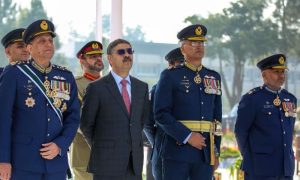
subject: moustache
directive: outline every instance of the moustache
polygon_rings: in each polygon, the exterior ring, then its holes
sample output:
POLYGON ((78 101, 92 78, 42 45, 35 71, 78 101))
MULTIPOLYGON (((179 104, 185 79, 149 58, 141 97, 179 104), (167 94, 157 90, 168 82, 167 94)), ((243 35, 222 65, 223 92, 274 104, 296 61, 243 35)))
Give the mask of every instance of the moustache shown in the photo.
POLYGON ((123 63, 129 61, 127 62, 131 62, 133 60, 129 57, 124 57, 123 59, 123 63))

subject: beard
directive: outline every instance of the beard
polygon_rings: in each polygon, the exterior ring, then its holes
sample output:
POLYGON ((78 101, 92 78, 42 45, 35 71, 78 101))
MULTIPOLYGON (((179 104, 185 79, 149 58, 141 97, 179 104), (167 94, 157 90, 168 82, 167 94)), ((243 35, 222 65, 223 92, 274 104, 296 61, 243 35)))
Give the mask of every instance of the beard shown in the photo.
POLYGON ((87 63, 86 61, 84 64, 84 66, 90 71, 95 72, 99 72, 103 70, 104 66, 102 62, 96 62, 92 65, 87 63))

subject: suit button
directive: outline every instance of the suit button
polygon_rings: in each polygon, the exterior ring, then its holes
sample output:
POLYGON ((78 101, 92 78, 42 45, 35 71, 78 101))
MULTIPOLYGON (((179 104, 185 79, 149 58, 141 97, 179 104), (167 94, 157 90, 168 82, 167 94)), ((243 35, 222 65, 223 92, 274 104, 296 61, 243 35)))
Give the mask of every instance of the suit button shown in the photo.
POLYGON ((281 119, 281 122, 283 122, 283 119, 281 119))
POLYGON ((132 123, 130 123, 129 126, 132 126, 132 123))
POLYGON ((49 106, 48 102, 47 105, 46 103, 47 107, 49 106))
POLYGON ((286 147, 286 144, 283 145, 286 147))
POLYGON ((283 131, 284 136, 285 135, 285 131, 283 131))
POLYGON ((48 118, 48 122, 50 122, 50 120, 52 119, 48 118))
POLYGON ((282 108, 279 108, 279 110, 282 110, 282 108))
POLYGON ((203 105, 204 104, 202 100, 201 104, 203 105))
POLYGON ((48 132, 47 136, 49 137, 50 135, 48 132))
POLYGON ((202 119, 204 119, 204 116, 202 116, 202 119))
POLYGON ((202 89, 203 88, 200 88, 200 92, 202 89))

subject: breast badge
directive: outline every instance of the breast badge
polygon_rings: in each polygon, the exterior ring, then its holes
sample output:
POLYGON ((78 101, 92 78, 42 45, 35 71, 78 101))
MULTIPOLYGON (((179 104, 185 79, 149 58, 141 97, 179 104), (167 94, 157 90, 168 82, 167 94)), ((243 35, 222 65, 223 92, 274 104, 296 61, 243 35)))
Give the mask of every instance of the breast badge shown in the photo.
POLYGON ((27 99, 25 101, 25 105, 30 108, 34 107, 35 103, 35 99, 32 97, 27 97, 27 99))
POLYGON ((185 88, 185 92, 188 93, 189 93, 190 82, 188 78, 187 78, 185 75, 181 81, 181 86, 182 84, 185 88))

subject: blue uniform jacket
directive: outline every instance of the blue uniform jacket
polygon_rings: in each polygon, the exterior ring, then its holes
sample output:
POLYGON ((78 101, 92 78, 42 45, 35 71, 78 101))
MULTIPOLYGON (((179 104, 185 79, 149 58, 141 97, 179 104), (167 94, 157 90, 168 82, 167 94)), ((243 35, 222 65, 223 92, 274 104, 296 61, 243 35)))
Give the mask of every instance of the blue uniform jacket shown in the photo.
POLYGON ((19 62, 20 65, 25 64, 29 66, 38 76, 43 83, 46 76, 51 83, 50 86, 51 89, 55 88, 58 90, 55 97, 60 97, 61 103, 56 106, 62 110, 62 114, 63 118, 61 123, 58 117, 41 92, 33 82, 18 69, 16 65, 8 65, 0 78, 0 97, 1 101, 0 108, 0 162, 5 163, 11 163, 13 168, 39 173, 49 173, 65 171, 68 167, 67 151, 74 137, 78 127, 80 118, 79 111, 79 104, 77 96, 77 89, 74 78, 71 72, 53 64, 49 73, 42 73, 32 66, 32 61, 28 62, 19 62), (51 160, 47 160, 42 158, 39 151, 43 143, 54 142, 61 148, 61 154, 51 160), (61 92, 64 90, 65 95, 61 92))
MULTIPOLYGON (((154 99, 154 105, 155 119, 166 134, 166 135, 162 141, 162 158, 171 159, 186 162, 199 162, 200 160, 210 163, 210 142, 209 133, 202 133, 206 140, 206 148, 199 150, 187 144, 183 144, 185 140, 191 132, 191 130, 184 126, 179 120, 190 120, 199 121, 204 120, 213 122, 215 119, 221 121, 222 114, 220 76, 217 72, 208 69, 204 67, 198 72, 202 80, 199 84, 195 83, 194 79, 196 75, 196 72, 188 68, 184 64, 172 69, 163 71, 157 86, 154 99), (218 95, 214 93, 204 91, 209 87, 209 83, 214 88, 219 87, 219 93, 218 95)), ((221 137, 215 136, 215 145, 219 152, 221 137)))
POLYGON ((242 168, 247 173, 258 176, 293 176, 294 168, 294 153, 292 147, 294 123, 295 123, 295 109, 297 104, 295 96, 283 89, 282 89, 278 95, 281 101, 280 106, 275 106, 273 102, 276 97, 276 93, 270 91, 264 86, 255 88, 243 96, 239 104, 237 120, 235 127, 235 132, 239 148, 243 157, 242 168))
POLYGON ((4 69, 0 67, 0 76, 2 74, 3 70, 4 69))

